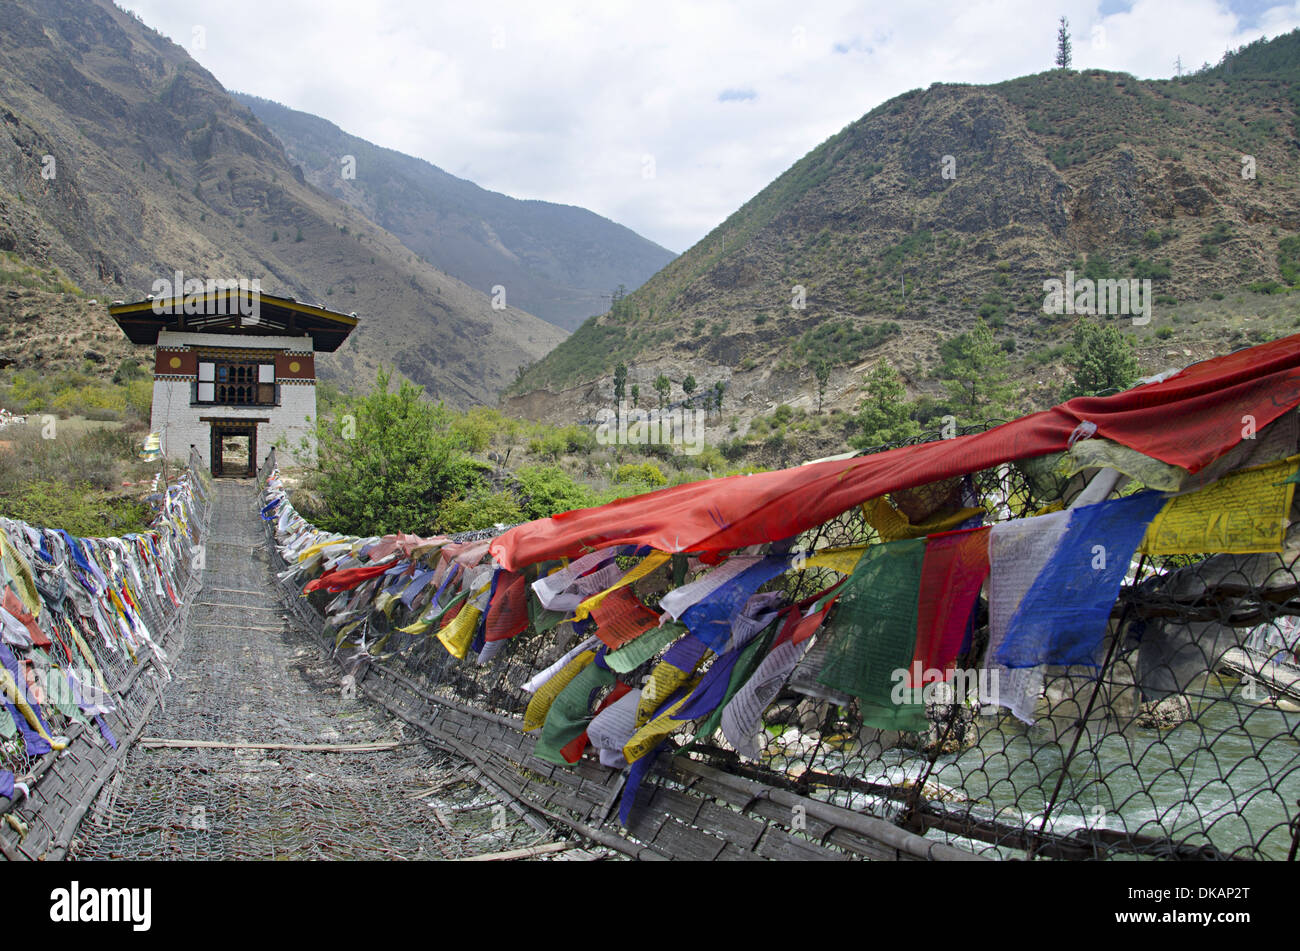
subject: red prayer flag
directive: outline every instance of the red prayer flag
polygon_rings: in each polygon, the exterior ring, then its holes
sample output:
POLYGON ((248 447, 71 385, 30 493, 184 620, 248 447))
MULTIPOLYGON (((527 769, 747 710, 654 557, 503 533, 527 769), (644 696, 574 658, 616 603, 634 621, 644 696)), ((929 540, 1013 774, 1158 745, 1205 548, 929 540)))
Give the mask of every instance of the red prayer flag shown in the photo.
POLYGON ((629 587, 623 587, 606 596, 590 613, 596 626, 595 635, 612 650, 617 649, 659 623, 659 615, 643 605, 629 587))
POLYGON ((520 572, 508 572, 498 579, 496 591, 489 604, 485 630, 485 641, 490 642, 509 639, 526 629, 528 624, 527 596, 528 586, 524 574, 520 572))
POLYGON ((963 640, 967 624, 982 585, 989 572, 988 542, 990 529, 986 527, 937 534, 928 537, 922 568, 919 592, 916 647, 908 673, 910 687, 921 687, 915 675, 930 670, 946 671, 955 660, 963 640))

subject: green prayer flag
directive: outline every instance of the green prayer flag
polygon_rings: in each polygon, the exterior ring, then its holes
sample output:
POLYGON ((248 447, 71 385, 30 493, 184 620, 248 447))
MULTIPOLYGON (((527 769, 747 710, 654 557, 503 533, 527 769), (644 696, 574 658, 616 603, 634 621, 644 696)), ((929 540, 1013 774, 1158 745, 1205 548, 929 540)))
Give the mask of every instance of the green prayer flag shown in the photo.
POLYGON ((677 622, 670 622, 658 627, 649 629, 622 647, 608 654, 606 660, 611 668, 620 673, 628 673, 657 654, 661 649, 687 632, 685 625, 677 622))
POLYGON ((556 611, 543 608, 535 596, 528 598, 528 607, 531 625, 536 633, 545 633, 555 628, 568 615, 564 612, 556 611))
POLYGON ((897 681, 896 671, 909 669, 915 651, 919 591, 926 539, 920 538, 869 547, 843 588, 843 592, 825 635, 831 638, 825 665, 817 681, 859 698, 864 724, 882 729, 905 730, 925 730, 924 704, 899 703, 893 695, 897 681))
POLYGON ((590 709, 592 696, 597 689, 613 684, 616 678, 614 672, 593 661, 585 666, 564 688, 556 697, 549 709, 533 754, 544 761, 571 766, 561 755, 561 749, 585 731, 593 716, 590 709))

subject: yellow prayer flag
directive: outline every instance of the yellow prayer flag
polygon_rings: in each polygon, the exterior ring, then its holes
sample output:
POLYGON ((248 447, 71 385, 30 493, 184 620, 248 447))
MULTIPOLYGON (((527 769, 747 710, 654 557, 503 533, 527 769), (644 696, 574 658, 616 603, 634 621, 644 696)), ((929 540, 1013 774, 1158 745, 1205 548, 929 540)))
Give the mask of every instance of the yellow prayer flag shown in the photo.
POLYGON ((672 693, 690 680, 693 672, 710 652, 706 651, 696 663, 691 671, 683 671, 673 665, 661 660, 652 670, 649 681, 643 687, 636 714, 636 723, 639 728, 647 723, 656 710, 672 693))
POLYGON ((465 657, 482 611, 471 604, 465 607, 444 627, 438 633, 438 639, 451 654, 459 660, 465 657))
POLYGON ((883 496, 863 503, 862 508, 865 519, 877 531, 882 541, 887 542, 916 538, 952 530, 964 522, 983 513, 983 508, 963 508, 951 514, 934 516, 920 523, 912 524, 906 515, 893 506, 883 496))
POLYGON ((1282 552, 1296 483, 1282 481, 1295 473, 1300 456, 1293 456, 1287 459, 1242 470, 1224 477, 1203 489, 1171 499, 1151 523, 1139 551, 1147 555, 1282 552))
POLYGON ((805 568, 824 567, 846 575, 851 574, 862 556, 867 550, 868 546, 853 546, 851 547, 823 549, 808 557, 804 565, 805 568))
POLYGON ((623 754, 628 763, 634 762, 652 751, 662 739, 674 731, 687 726, 691 721, 672 719, 672 714, 676 713, 690 697, 690 692, 701 678, 695 677, 687 681, 688 689, 684 690, 682 697, 639 729, 623 748, 623 754))
POLYGON ((540 687, 530 700, 524 715, 523 731, 528 732, 538 729, 544 724, 551 705, 562 690, 584 669, 595 660, 596 654, 595 650, 586 650, 577 655, 540 687))
POLYGON ((36 588, 34 576, 30 565, 17 549, 8 541, 3 532, 0 532, 0 562, 13 584, 16 593, 28 611, 34 616, 39 616, 43 607, 43 603, 36 588))

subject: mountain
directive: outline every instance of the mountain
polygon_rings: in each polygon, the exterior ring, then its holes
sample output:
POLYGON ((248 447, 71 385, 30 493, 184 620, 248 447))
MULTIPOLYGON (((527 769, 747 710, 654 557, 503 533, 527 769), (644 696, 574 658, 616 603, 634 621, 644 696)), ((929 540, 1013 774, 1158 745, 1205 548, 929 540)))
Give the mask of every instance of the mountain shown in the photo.
POLYGON ((558 328, 515 307, 495 311, 489 296, 434 268, 365 216, 308 182, 274 135, 180 47, 105 0, 0 0, 0 250, 44 273, 57 269, 101 304, 146 296, 155 281, 179 270, 192 277, 258 277, 264 289, 360 316, 360 326, 338 353, 321 358, 322 375, 365 387, 381 363, 394 367, 433 395, 459 406, 492 401, 521 365, 543 355, 565 336, 558 328))
POLYGON ((612 370, 622 360, 642 392, 662 372, 677 386, 691 373, 703 390, 719 380, 727 384, 727 412, 750 418, 782 402, 807 406, 815 401, 814 367, 823 360, 831 366, 826 406, 851 410, 862 397, 863 371, 885 355, 901 370, 912 395, 943 394, 936 374, 938 345, 984 318, 1017 368, 1023 402, 1041 405, 1054 399, 1060 382, 1060 353, 1078 319, 1106 319, 1044 312, 1046 282, 1068 278, 1151 280, 1151 322, 1122 325, 1135 336, 1144 367, 1176 365, 1295 328, 1298 296, 1284 294, 1300 278, 1300 137, 1297 128, 1300 33, 1242 48, 1214 68, 1178 79, 1144 81, 1116 72, 1056 70, 987 86, 934 84, 885 102, 814 149, 695 245, 608 312, 587 322, 507 389, 509 408, 530 415, 561 420, 610 401, 612 370))
POLYGON ((352 136, 326 120, 254 96, 236 93, 235 98, 246 106, 279 138, 291 160, 303 168, 308 181, 352 206, 438 268, 487 293, 496 285, 506 288, 508 301, 568 331, 608 308, 611 291, 621 286, 635 288, 674 258, 674 254, 622 226, 582 208, 540 201, 520 200, 482 188, 426 162, 352 136), (343 162, 351 156, 345 178, 343 162))

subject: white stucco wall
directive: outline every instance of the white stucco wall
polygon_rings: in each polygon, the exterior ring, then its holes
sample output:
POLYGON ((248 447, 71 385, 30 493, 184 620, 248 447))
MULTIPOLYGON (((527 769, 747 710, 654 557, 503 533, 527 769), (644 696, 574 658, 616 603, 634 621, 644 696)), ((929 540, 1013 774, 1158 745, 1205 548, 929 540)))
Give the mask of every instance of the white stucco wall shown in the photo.
MULTIPOLYGON (((277 454, 286 461, 308 462, 311 458, 301 458, 300 443, 310 433, 308 420, 316 417, 316 389, 314 383, 280 381, 280 406, 233 406, 214 404, 191 404, 191 381, 162 378, 154 380, 151 430, 160 433, 163 452, 170 459, 186 461, 192 444, 206 467, 210 467, 211 424, 199 421, 201 417, 269 419, 257 427, 257 463, 259 467, 273 446, 277 447, 277 454)), ((162 347, 233 347, 282 350, 312 353, 311 337, 253 336, 162 331, 157 344, 162 347)), ((306 455, 315 455, 313 446, 306 455)))

